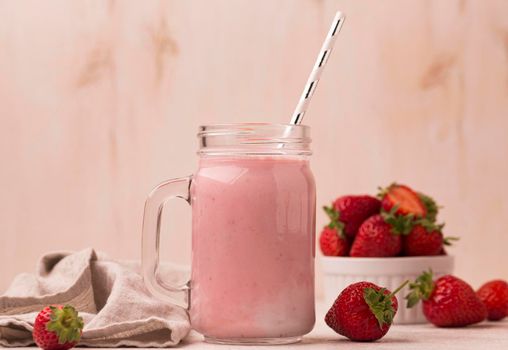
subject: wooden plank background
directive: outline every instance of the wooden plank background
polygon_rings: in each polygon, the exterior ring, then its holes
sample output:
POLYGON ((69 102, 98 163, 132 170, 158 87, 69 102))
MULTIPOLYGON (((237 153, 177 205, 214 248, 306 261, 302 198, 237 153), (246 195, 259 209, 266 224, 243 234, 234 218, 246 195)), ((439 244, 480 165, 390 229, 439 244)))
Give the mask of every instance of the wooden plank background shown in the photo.
MULTIPOLYGON (((138 259, 140 251, 140 230, 145 196, 154 185, 165 179, 192 173, 196 163, 196 126, 206 123, 252 121, 287 122, 336 8, 349 16, 305 121, 313 127, 313 168, 318 186, 318 204, 325 204, 341 193, 374 192, 377 186, 399 180, 434 195, 444 207, 441 218, 447 222, 445 233, 463 237, 452 251, 457 257, 457 273, 477 285, 486 278, 508 277, 506 260, 508 204, 508 1, 476 0, 404 0, 196 1, 23 1, 0 1, 0 290, 4 289, 17 273, 32 270, 38 256, 49 250, 72 250, 92 246, 119 258, 138 259)), ((190 261, 190 215, 184 204, 171 204, 171 236, 164 240, 164 256, 180 262, 190 261)), ((324 224, 325 216, 318 212, 318 227, 324 224)))

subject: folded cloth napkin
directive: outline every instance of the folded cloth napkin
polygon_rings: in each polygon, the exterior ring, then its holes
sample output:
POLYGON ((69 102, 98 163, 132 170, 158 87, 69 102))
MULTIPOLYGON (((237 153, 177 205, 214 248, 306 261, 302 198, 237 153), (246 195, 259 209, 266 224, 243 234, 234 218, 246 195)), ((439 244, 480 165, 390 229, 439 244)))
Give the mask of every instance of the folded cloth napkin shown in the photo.
MULTIPOLYGON (((85 324, 80 345, 95 347, 113 347, 124 346, 147 347, 164 347, 177 345, 190 331, 190 324, 187 312, 182 308, 156 299, 146 290, 141 276, 139 263, 131 262, 120 262, 108 259, 104 254, 96 253, 92 248, 74 253, 51 253, 41 257, 36 274, 22 274, 17 276, 5 294, 0 297, 0 346, 27 346, 33 344, 32 335, 33 323, 38 312, 48 305, 55 304, 69 304, 75 307, 83 318, 85 324)), ((182 281, 185 270, 165 266, 160 270, 161 278, 168 282, 182 281)))

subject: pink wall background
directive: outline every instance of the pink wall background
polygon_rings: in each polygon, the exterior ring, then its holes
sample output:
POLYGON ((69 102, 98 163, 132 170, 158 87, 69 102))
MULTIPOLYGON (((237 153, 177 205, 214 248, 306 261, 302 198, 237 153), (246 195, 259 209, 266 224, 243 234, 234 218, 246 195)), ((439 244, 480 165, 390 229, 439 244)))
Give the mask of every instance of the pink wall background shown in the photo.
MULTIPOLYGON (((0 291, 21 271, 33 271, 37 257, 49 250, 73 250, 91 246, 118 258, 139 259, 142 213, 145 196, 153 186, 166 179, 191 173, 196 165, 196 127, 202 123, 256 121, 287 122, 336 8, 349 16, 306 119, 313 129, 313 168, 318 186, 318 204, 326 204, 339 194, 375 191, 376 187, 397 180, 434 195, 444 207, 441 218, 447 222, 445 233, 463 237, 450 252, 457 256, 457 274, 470 280, 475 286, 489 277, 508 277, 506 260, 508 204, 508 39, 508 2, 500 0, 426 1, 422 0, 356 1, 287 1, 35 1, 0 1, 0 291)), ((171 235, 164 239, 165 256, 183 264, 190 260, 190 214, 183 203, 170 206, 171 235)), ((318 212, 318 228, 325 224, 325 216, 318 212)))

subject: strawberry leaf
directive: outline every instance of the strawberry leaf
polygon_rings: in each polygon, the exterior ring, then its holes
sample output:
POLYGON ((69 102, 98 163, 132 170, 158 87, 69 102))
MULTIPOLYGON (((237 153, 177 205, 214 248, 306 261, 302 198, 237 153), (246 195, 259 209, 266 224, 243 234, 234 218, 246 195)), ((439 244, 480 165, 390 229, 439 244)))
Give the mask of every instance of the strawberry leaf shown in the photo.
POLYGON ((428 270, 430 271, 423 272, 414 282, 409 284, 410 292, 405 298, 407 301, 407 307, 411 308, 417 304, 421 300, 428 300, 433 291, 435 286, 433 280, 433 274, 432 270, 428 270))
POLYGON ((392 187, 397 186, 397 184, 398 183, 394 182, 388 186, 384 188, 379 186, 378 188, 378 192, 376 196, 378 199, 382 200, 388 193, 392 187))
POLYGON ((381 329, 385 324, 391 324, 393 320, 395 313, 394 309, 392 305, 391 298, 387 298, 387 294, 384 294, 385 290, 384 287, 378 291, 373 288, 368 287, 364 291, 364 299, 373 314, 376 318, 381 329))
POLYGON ((385 210, 381 210, 381 215, 384 221, 391 226, 393 234, 398 235, 406 235, 410 233, 414 227, 415 223, 414 214, 410 214, 404 215, 396 214, 398 207, 396 205, 391 208, 390 213, 385 210))
POLYGON ((335 221, 339 220, 339 214, 333 207, 323 206, 323 209, 331 221, 335 221))
POLYGON ((419 197, 426 209, 426 217, 429 221, 434 223, 436 221, 439 210, 443 206, 439 206, 433 198, 424 194, 420 192, 417 193, 419 197))
POLYGON ((364 291, 364 299, 368 306, 371 311, 376 318, 378 322, 380 329, 386 324, 390 325, 393 321, 396 311, 392 303, 392 299, 394 295, 402 289, 408 282, 407 280, 393 292, 387 294, 385 287, 378 290, 371 287, 365 288, 364 291))
POLYGON ((332 207, 323 206, 323 209, 330 219, 330 224, 329 222, 328 227, 332 229, 336 229, 338 234, 340 238, 345 238, 345 235, 343 231, 344 229, 344 223, 340 221, 340 212, 337 211, 332 207))
POLYGON ((57 335, 59 344, 63 344, 71 342, 78 342, 81 336, 81 332, 84 326, 83 319, 79 316, 77 311, 71 305, 66 305, 61 308, 50 306, 51 312, 50 321, 46 325, 46 330, 53 332, 57 335))
POLYGON ((443 243, 444 245, 449 246, 453 245, 453 242, 461 240, 460 239, 459 237, 449 236, 444 238, 443 243))
POLYGON ((425 229, 428 233, 436 231, 440 231, 441 232, 445 225, 444 223, 438 224, 434 221, 429 220, 429 219, 430 218, 427 217, 423 218, 419 218, 415 220, 415 224, 424 227, 425 229))

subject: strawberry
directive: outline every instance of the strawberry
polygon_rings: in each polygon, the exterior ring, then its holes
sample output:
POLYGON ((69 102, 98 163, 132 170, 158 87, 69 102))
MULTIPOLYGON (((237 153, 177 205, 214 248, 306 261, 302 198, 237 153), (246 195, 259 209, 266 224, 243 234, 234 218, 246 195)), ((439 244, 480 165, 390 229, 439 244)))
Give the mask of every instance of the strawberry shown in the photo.
POLYGON ((488 319, 492 321, 497 321, 502 319, 508 316, 508 283, 503 280, 494 280, 488 282, 481 286, 479 290, 476 293, 480 300, 483 302, 487 309, 488 313, 488 319))
POLYGON ((349 244, 347 240, 339 230, 335 227, 325 226, 322 231, 319 240, 320 246, 322 253, 326 256, 346 256, 349 251, 349 244))
POLYGON ((83 320, 72 306, 68 305, 56 305, 46 307, 38 314, 35 320, 33 331, 33 339, 37 346, 45 350, 66 350, 75 346, 80 340, 83 327, 83 320))
POLYGON ((401 252, 402 244, 400 235, 406 233, 412 229, 412 217, 396 216, 386 213, 382 214, 373 216, 366 220, 360 227, 357 235, 351 247, 350 256, 355 257, 389 257, 398 255, 401 252))
POLYGON ((443 249, 443 235, 440 230, 435 229, 428 231, 423 225, 416 225, 408 235, 402 237, 403 251, 406 256, 430 256, 439 255, 443 249))
POLYGON ((417 218, 413 220, 413 227, 410 232, 403 236, 402 240, 403 246, 403 253, 407 256, 426 256, 443 255, 444 249, 444 245, 451 245, 453 240, 454 241, 459 239, 456 237, 443 237, 442 231, 444 224, 436 224, 437 206, 435 203, 430 197, 426 197, 425 201, 432 201, 433 204, 426 205, 428 217, 422 218, 417 218))
POLYGON ((372 341, 380 339, 388 332, 398 308, 397 298, 394 295, 408 283, 406 282, 393 293, 372 283, 364 281, 352 284, 343 290, 339 295, 325 317, 326 324, 336 332, 354 341, 372 341))
POLYGON ((392 208, 396 208, 396 214, 403 215, 413 214, 416 217, 425 217, 427 213, 427 210, 419 195, 409 187, 407 186, 394 183, 385 189, 382 189, 378 195, 381 200, 381 206, 385 211, 390 212, 392 208))
POLYGON ((361 224, 369 217, 379 212, 382 203, 376 198, 366 195, 348 195, 337 198, 333 203, 331 207, 324 207, 325 211, 330 218, 332 222, 337 222, 339 227, 349 239, 354 238, 361 224))
POLYGON ((485 306, 475 293, 471 286, 464 281, 452 275, 446 275, 433 282, 433 276, 431 271, 424 273, 417 278, 415 282, 410 284, 411 293, 406 297, 408 308, 414 307, 419 300, 423 300, 423 312, 428 321, 439 327, 462 327, 483 321, 487 315, 487 310, 485 306))

